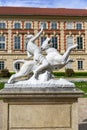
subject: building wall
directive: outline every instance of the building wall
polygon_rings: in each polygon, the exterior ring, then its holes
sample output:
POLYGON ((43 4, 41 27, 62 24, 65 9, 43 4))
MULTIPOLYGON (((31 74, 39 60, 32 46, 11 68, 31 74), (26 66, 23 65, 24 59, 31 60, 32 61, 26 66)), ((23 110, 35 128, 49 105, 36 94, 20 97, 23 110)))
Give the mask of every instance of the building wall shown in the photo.
MULTIPOLYGON (((74 71, 83 71, 87 71, 87 34, 87 19, 82 17, 81 18, 75 17, 58 17, 48 16, 50 17, 42 16, 32 17, 30 16, 10 16, 6 17, 0 16, 0 22, 5 22, 6 24, 6 29, 0 29, 0 36, 5 36, 6 40, 6 43, 5 50, 0 49, 0 61, 4 61, 5 65, 4 68, 8 68, 11 71, 13 71, 13 61, 15 61, 17 59, 28 59, 27 56, 25 49, 25 40, 27 35, 30 34, 36 35, 39 32, 40 28, 41 22, 46 22, 47 26, 47 29, 44 30, 42 35, 41 36, 45 37, 49 36, 48 37, 56 36, 58 39, 58 46, 57 50, 63 55, 67 48, 67 38, 68 36, 72 36, 73 38, 73 44, 76 44, 77 42, 77 37, 79 36, 83 37, 83 49, 80 50, 76 49, 71 53, 70 57, 76 61, 70 66, 70 67, 74 69, 74 71), (15 50, 14 47, 14 37, 16 36, 20 36, 21 38, 21 46, 20 50, 15 50), (17 22, 21 23, 21 29, 14 29, 14 23, 17 22), (66 29, 67 23, 68 22, 72 22, 73 24, 73 29, 66 29), (57 22, 57 29, 51 29, 51 22, 57 22), (25 26, 26 22, 31 22, 31 29, 25 29, 25 26), (82 29, 76 29, 76 25, 78 22, 82 23, 82 29), (83 62, 82 64, 83 68, 81 68, 78 70, 78 61, 82 61, 83 62)), ((41 39, 39 38, 40 39, 36 40, 36 44, 40 46, 41 42, 41 39)), ((64 67, 63 69, 60 71, 64 71, 64 67)))

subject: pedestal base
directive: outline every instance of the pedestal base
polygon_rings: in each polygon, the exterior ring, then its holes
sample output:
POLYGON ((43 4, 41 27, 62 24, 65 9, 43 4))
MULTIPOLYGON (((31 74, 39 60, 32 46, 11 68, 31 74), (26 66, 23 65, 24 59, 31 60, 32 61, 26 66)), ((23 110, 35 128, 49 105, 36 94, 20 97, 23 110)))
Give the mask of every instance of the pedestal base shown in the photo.
POLYGON ((54 88, 50 87, 52 88, 26 88, 28 89, 20 88, 10 88, 1 90, 0 95, 4 102, 4 106, 3 125, 3 130, 78 130, 78 111, 77 107, 78 103, 78 97, 82 95, 83 93, 75 88, 54 88))

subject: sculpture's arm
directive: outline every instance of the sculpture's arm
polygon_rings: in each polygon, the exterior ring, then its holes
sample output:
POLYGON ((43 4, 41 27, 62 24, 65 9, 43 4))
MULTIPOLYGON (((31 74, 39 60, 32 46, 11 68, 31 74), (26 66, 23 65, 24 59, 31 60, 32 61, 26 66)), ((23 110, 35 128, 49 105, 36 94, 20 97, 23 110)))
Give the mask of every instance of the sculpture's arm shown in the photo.
POLYGON ((43 26, 42 24, 40 32, 36 34, 37 35, 30 39, 32 40, 29 41, 33 42, 42 34, 43 30, 43 26))

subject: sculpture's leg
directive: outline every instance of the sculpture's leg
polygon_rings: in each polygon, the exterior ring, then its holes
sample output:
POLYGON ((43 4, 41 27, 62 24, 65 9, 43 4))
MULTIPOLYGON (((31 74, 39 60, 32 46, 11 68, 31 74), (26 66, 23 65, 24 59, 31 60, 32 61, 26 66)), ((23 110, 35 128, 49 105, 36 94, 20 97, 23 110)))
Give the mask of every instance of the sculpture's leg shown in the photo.
POLYGON ((8 83, 13 83, 15 78, 14 79, 15 75, 16 74, 13 74, 8 81, 8 83))
POLYGON ((46 69, 48 69, 50 67, 49 63, 45 60, 43 60, 43 63, 38 67, 37 68, 34 72, 34 76, 37 80, 38 79, 39 73, 46 69))
POLYGON ((76 48, 78 45, 76 44, 68 48, 66 52, 64 53, 63 58, 64 61, 68 61, 67 60, 72 50, 76 48))
POLYGON ((23 73, 19 72, 20 73, 13 74, 8 81, 8 83, 13 83, 15 80, 24 76, 27 76, 27 73, 23 73))

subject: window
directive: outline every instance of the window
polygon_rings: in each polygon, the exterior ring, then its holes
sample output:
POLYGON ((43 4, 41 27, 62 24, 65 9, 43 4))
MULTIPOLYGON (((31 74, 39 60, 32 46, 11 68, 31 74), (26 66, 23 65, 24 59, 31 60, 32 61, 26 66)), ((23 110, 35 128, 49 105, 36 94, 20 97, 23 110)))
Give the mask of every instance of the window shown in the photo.
POLYGON ((5 50, 5 36, 0 36, 0 50, 5 50))
POLYGON ((51 25, 51 29, 57 29, 57 23, 56 22, 52 22, 51 25))
POLYGON ((25 28, 27 29, 31 29, 31 23, 26 23, 25 28))
POLYGON ((4 69, 4 65, 5 67, 4 62, 4 61, 0 61, 0 70, 4 69))
POLYGON ((71 22, 67 22, 66 25, 66 29, 73 29, 73 23, 71 22))
POLYGON ((80 60, 78 62, 78 70, 82 70, 83 68, 83 62, 84 61, 80 60))
POLYGON ((4 22, 0 22, 0 29, 5 29, 6 28, 6 24, 4 22))
POLYGON ((20 50, 20 36, 15 36, 14 39, 14 49, 19 50, 20 50))
POLYGON ((82 23, 77 23, 76 25, 76 29, 81 30, 82 28, 82 23))
POLYGON ((83 49, 83 37, 77 37, 77 44, 78 44, 77 48, 78 50, 83 49))
POLYGON ((42 45, 44 40, 46 40, 46 37, 42 36, 44 37, 41 37, 41 45, 42 45))
POLYGON ((16 29, 20 29, 21 27, 20 23, 18 22, 14 24, 14 28, 16 29))
POLYGON ((41 22, 41 25, 43 25, 43 29, 47 29, 47 25, 46 22, 41 22))
POLYGON ((58 43, 57 45, 58 41, 57 37, 52 37, 52 39, 53 47, 57 49, 58 45, 58 43))
POLYGON ((74 37, 70 36, 68 37, 67 38, 67 48, 68 48, 73 45, 73 38, 74 37))
POLYGON ((16 63, 15 66, 15 67, 19 72, 20 68, 20 63, 16 63))

